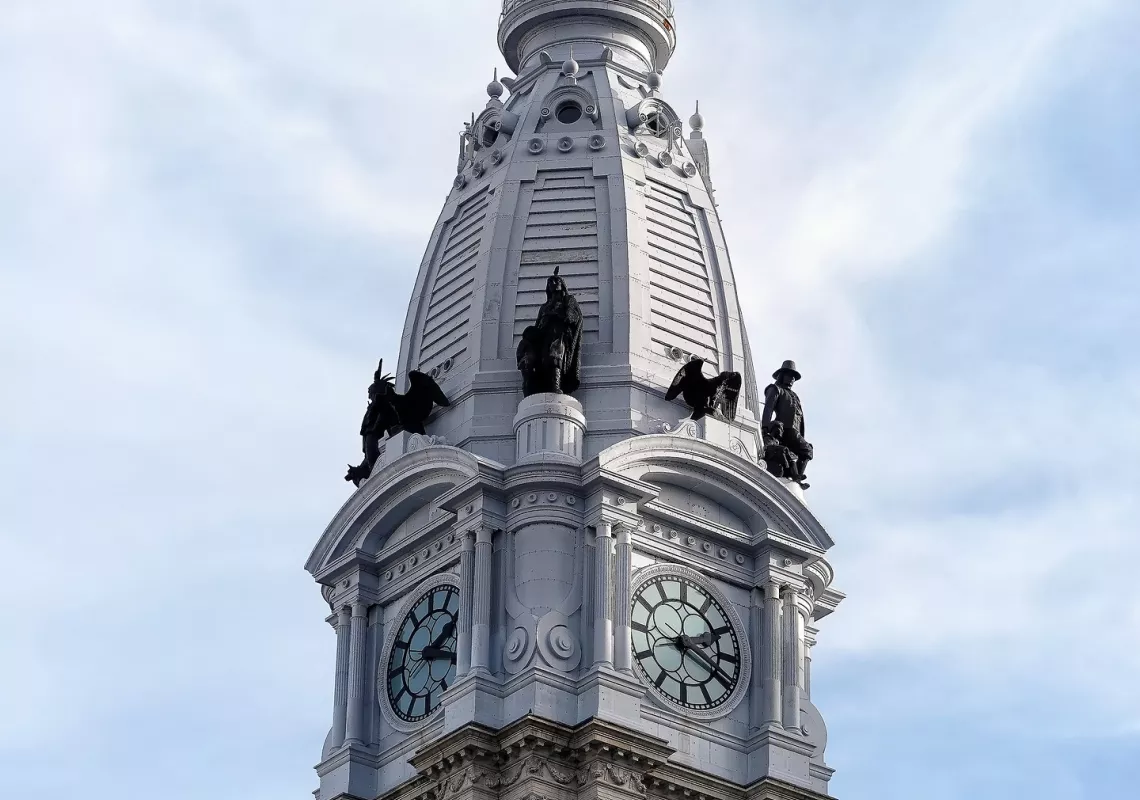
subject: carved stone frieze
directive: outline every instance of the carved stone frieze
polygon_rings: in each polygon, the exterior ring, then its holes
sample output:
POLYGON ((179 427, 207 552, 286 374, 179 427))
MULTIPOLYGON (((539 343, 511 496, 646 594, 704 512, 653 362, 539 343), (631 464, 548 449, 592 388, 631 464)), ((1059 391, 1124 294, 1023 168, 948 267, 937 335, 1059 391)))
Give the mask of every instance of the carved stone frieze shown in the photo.
POLYGON ((450 734, 416 755, 411 761, 422 776, 389 794, 387 800, 453 800, 494 797, 524 800, 532 795, 545 800, 569 800, 599 783, 633 797, 645 797, 645 774, 665 761, 671 751, 663 741, 634 732, 619 731, 606 723, 592 721, 573 729, 530 716, 497 733, 473 725, 450 734))
POLYGON ((610 762, 594 761, 577 771, 577 782, 579 786, 587 786, 593 783, 606 783, 615 787, 626 788, 640 795, 646 795, 646 782, 643 774, 610 762))

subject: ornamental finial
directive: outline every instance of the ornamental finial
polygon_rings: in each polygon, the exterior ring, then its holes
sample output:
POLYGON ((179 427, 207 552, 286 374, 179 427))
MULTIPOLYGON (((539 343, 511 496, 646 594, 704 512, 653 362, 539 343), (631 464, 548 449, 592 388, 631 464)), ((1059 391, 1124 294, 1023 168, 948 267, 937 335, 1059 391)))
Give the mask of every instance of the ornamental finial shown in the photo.
POLYGON ((504 85, 499 81, 497 73, 497 68, 494 68, 493 81, 489 83, 487 87, 487 94, 493 99, 500 99, 505 90, 504 85))
POLYGON ((699 132, 703 129, 704 123, 703 117, 700 113, 699 108, 699 99, 696 103, 696 109, 694 114, 690 117, 689 124, 692 131, 699 132))
POLYGON ((580 70, 580 66, 576 60, 575 62, 573 51, 573 46, 571 43, 569 57, 562 65, 562 74, 568 78, 575 78, 578 74, 580 70))

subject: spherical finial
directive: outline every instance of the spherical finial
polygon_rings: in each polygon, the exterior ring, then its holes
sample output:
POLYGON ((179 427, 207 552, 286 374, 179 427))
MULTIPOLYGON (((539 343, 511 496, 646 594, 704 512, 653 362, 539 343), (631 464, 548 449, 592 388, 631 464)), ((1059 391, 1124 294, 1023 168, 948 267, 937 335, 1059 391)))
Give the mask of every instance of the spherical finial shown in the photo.
POLYGON ((573 56, 573 47, 571 46, 568 60, 563 63, 562 68, 562 72, 563 76, 571 78, 576 77, 580 70, 580 66, 573 56))
POLYGON ((696 111, 691 117, 689 121, 690 128, 695 132, 699 132, 703 129, 704 121, 702 116, 699 111, 699 100, 696 106, 696 111))
POLYGON ((646 78, 646 84, 651 91, 655 91, 659 90, 662 84, 662 74, 658 71, 654 70, 654 71, 649 72, 646 78))
POLYGON ((503 84, 497 79, 497 67, 494 71, 494 76, 493 81, 488 84, 487 89, 487 94, 494 99, 498 99, 503 95, 505 88, 503 84))

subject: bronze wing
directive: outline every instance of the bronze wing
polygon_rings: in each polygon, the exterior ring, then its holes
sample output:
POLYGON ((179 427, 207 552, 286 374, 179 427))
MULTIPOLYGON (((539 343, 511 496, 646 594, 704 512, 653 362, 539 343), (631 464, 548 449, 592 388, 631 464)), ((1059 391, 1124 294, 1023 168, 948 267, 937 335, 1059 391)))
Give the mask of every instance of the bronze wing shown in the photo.
MULTIPOLYGON (((414 396, 417 406, 422 401, 430 401, 436 405, 446 407, 450 406, 450 402, 442 390, 433 378, 426 374, 418 371, 411 371, 408 375, 409 387, 408 396, 414 396)), ((429 405, 428 414, 431 409, 429 405)))
POLYGON ((724 417, 730 421, 735 420, 740 391, 742 386, 742 376, 737 372, 723 372, 718 378, 718 384, 714 406, 720 410, 724 417))
POLYGON ((686 376, 686 367, 683 366, 678 372, 675 377, 665 396, 666 401, 672 401, 678 397, 683 390, 686 376))

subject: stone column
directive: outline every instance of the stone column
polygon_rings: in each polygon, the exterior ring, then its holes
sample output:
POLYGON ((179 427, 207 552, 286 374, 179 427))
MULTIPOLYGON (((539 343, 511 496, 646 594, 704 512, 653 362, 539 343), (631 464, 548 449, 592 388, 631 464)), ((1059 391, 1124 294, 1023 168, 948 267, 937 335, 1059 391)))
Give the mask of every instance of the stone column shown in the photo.
POLYGON ((762 646, 765 652, 762 678, 764 687, 763 724, 782 725, 781 688, 781 642, 779 585, 773 582, 769 582, 764 585, 763 642, 762 646))
POLYGON ((367 618, 368 608, 364 603, 353 603, 350 630, 347 712, 347 724, 346 743, 363 744, 365 721, 365 703, 367 631, 367 618))
POLYGON ((332 744, 336 748, 341 747, 345 741, 348 694, 349 655, 350 639, 350 610, 346 607, 342 607, 337 614, 336 630, 337 642, 334 691, 333 728, 332 744))
POLYGON ((817 630, 809 625, 805 625, 804 650, 804 697, 810 700, 811 696, 811 678, 812 648, 816 642, 816 638, 817 630))
POLYGON ((490 613, 493 558, 493 531, 483 525, 476 532, 474 555, 473 617, 472 621, 471 670, 475 672, 489 673, 490 629, 490 613))
POLYGON ((782 648, 783 654, 782 686, 783 692, 783 724, 786 730, 801 731, 800 709, 803 683, 803 659, 804 623, 798 600, 798 591, 790 586, 785 592, 783 598, 782 648))
POLYGON ((631 614, 632 530, 625 524, 618 527, 616 541, 616 561, 614 587, 614 650, 613 661, 615 669, 628 672, 632 669, 631 614))
POLYGON ((611 522, 599 522, 596 526, 595 546, 596 550, 594 620, 594 665, 613 664, 613 574, 612 553, 613 543, 611 522))
POLYGON ((457 625, 457 678, 467 675, 471 666, 472 640, 472 626, 475 576, 474 571, 474 531, 469 531, 462 534, 462 540, 460 560, 460 586, 459 611, 457 625))
POLYGON ((750 704, 749 714, 751 726, 755 728, 762 727, 765 722, 764 690, 765 690, 763 665, 765 660, 764 617, 764 594, 760 587, 754 587, 750 594, 749 635, 753 667, 751 674, 751 683, 749 688, 750 704))

